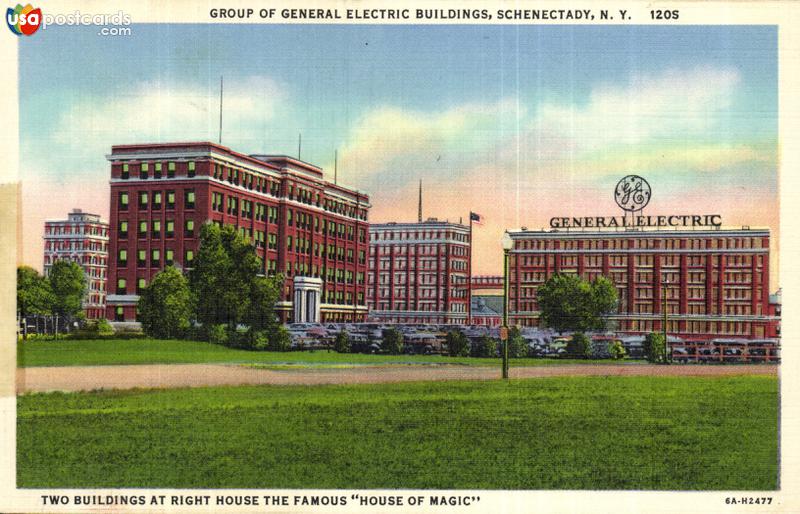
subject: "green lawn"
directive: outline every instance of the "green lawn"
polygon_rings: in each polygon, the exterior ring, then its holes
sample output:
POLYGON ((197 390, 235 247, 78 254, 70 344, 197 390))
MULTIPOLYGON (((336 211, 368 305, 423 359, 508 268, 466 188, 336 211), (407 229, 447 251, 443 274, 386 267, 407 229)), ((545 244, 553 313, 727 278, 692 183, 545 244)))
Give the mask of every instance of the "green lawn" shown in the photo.
POLYGON ((268 386, 112 392, 31 394, 18 397, 17 485, 26 488, 157 487, 186 488, 368 488, 768 490, 777 488, 778 382, 775 377, 739 376, 722 378, 650 377, 565 377, 513 381, 509 383, 472 381, 305 387, 268 386))
MULTIPOLYGON (((233 349, 204 342, 144 339, 123 340, 70 340, 17 342, 17 362, 19 367, 46 366, 141 364, 162 363, 232 363, 255 364, 343 364, 432 363, 489 366, 499 366, 500 360, 487 358, 455 358, 446 356, 341 354, 332 351, 274 352, 259 352, 233 349)), ((582 361, 546 359, 526 359, 511 359, 511 365, 534 365, 573 364, 582 361)), ((590 361, 596 364, 603 361, 590 361)))

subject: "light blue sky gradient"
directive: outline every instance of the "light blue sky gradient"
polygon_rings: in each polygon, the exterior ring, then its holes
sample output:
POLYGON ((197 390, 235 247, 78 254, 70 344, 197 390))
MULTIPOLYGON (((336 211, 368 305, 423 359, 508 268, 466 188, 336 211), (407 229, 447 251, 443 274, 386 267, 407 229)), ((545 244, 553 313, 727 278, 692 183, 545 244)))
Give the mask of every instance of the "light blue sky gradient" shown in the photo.
MULTIPOLYGON (((96 29, 52 26, 20 42, 20 135, 25 217, 25 259, 33 265, 40 261, 42 219, 63 216, 67 206, 85 207, 107 216, 109 166, 105 158, 112 144, 217 139, 219 76, 225 76, 224 144, 244 153, 297 153, 298 132, 303 134, 302 159, 323 166, 331 179, 334 150, 339 150, 339 181, 370 193, 373 222, 416 218, 416 183, 425 178, 428 214, 456 220, 475 209, 489 220, 475 243, 493 247, 505 227, 544 226, 551 215, 617 215, 609 190, 621 176, 633 172, 647 177, 654 189, 654 212, 716 210, 728 224, 769 225, 777 232, 778 42, 775 26, 457 26, 227 25, 135 24, 129 37, 100 37, 96 29)), ((496 272, 496 254, 476 263, 477 271, 496 272)))

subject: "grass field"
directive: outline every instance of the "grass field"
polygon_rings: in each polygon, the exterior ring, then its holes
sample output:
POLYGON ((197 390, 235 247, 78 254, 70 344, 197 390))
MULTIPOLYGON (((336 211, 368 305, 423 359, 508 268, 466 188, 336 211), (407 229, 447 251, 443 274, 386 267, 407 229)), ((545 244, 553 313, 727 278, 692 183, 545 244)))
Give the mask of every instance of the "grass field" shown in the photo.
POLYGON ((26 488, 147 487, 203 488, 372 488, 766 490, 777 488, 778 381, 772 376, 739 376, 724 378, 649 377, 568 377, 500 382, 439 382, 315 387, 273 386, 27 395, 18 398, 17 463, 18 486, 26 488))
MULTIPOLYGON (((328 350, 295 352, 262 352, 233 349, 205 342, 144 339, 123 340, 73 340, 17 342, 17 362, 19 367, 42 366, 197 363, 287 364, 347 364, 432 363, 480 366, 499 366, 500 359, 482 358, 456 358, 448 356, 341 354, 328 350)), ((530 359, 511 359, 511 365, 550 365, 562 363, 574 364, 580 362, 576 360, 530 359)), ((596 364, 603 361, 586 361, 596 364)))

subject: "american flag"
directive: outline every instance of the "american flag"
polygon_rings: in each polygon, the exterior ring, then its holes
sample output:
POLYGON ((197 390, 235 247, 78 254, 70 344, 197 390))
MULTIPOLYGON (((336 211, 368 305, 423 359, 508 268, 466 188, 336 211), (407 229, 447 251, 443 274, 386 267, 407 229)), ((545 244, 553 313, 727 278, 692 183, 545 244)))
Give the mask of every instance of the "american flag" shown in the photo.
POLYGON ((473 223, 478 224, 482 224, 483 222, 483 216, 479 214, 472 212, 470 212, 470 221, 473 223))

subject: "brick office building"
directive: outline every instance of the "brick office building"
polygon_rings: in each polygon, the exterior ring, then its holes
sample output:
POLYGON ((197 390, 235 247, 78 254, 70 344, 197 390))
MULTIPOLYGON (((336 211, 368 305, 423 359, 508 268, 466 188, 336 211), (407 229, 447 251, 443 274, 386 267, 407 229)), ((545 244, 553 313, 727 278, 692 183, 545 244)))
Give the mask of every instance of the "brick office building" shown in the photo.
POLYGON ((664 302, 667 310, 667 332, 688 339, 706 339, 717 336, 752 338, 777 337, 778 321, 770 304, 769 277, 769 229, 736 229, 631 230, 615 231, 593 230, 571 231, 510 231, 514 245, 510 253, 509 309, 510 323, 535 327, 538 323, 536 288, 556 272, 576 274, 590 280, 603 275, 614 281, 619 297, 618 313, 611 318, 618 322, 619 330, 631 333, 644 333, 662 330, 664 302))
POLYGON ((417 223, 390 223, 370 225, 369 268, 367 299, 371 320, 395 323, 422 323, 465 324, 468 317, 470 261, 470 235, 468 226, 431 219, 417 223))
POLYGON ((45 222, 44 233, 44 274, 48 275, 53 263, 59 260, 75 262, 81 266, 86 277, 87 292, 83 304, 84 311, 88 319, 104 318, 106 302, 106 285, 108 250, 109 241, 108 224, 101 220, 99 215, 82 212, 80 209, 74 209, 68 215, 66 220, 51 220, 45 222))
POLYGON ((134 321, 137 293, 158 271, 171 264, 188 269, 198 251, 200 226, 207 222, 232 225, 253 241, 267 275, 282 273, 286 278, 283 294, 277 308, 282 321, 360 321, 366 318, 367 241, 369 198, 363 193, 326 181, 321 168, 288 156, 245 155, 211 142, 116 145, 107 157, 111 164, 111 226, 109 276, 108 317, 119 321, 134 321))

